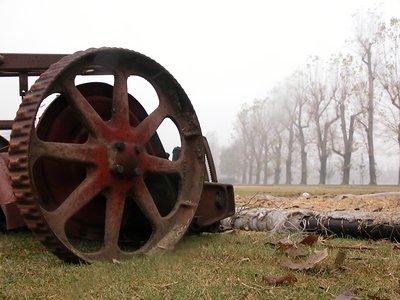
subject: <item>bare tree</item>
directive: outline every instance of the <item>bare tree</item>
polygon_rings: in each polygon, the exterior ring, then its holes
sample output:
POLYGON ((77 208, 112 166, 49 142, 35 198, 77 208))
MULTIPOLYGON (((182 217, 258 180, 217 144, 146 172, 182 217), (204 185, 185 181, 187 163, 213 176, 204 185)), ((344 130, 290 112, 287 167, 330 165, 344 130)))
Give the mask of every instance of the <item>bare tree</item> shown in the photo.
POLYGON ((282 134, 284 128, 278 124, 274 127, 273 131, 273 135, 271 149, 273 155, 274 169, 274 184, 279 184, 280 182, 281 172, 282 150, 283 143, 282 134))
POLYGON ((287 127, 288 134, 287 145, 287 158, 285 162, 286 178, 286 184, 292 184, 293 175, 292 174, 292 161, 293 157, 294 139, 294 123, 289 123, 287 127))
POLYGON ((291 88, 293 103, 292 103, 294 110, 295 108, 293 115, 290 115, 293 125, 296 130, 297 136, 296 136, 299 143, 300 149, 301 173, 300 184, 307 184, 308 177, 307 158, 307 154, 306 149, 308 142, 306 139, 306 130, 309 126, 311 116, 307 110, 309 98, 307 94, 306 83, 306 77, 304 72, 298 71, 293 74, 293 82, 291 88))
POLYGON ((310 104, 310 111, 316 131, 316 146, 317 146, 320 163, 319 178, 319 184, 326 184, 328 155, 330 155, 330 149, 328 143, 332 125, 339 119, 339 115, 332 104, 334 98, 332 97, 335 92, 335 87, 332 86, 326 71, 321 65, 320 59, 317 57, 311 57, 307 66, 309 76, 307 85, 310 96, 309 106, 310 104))
POLYGON ((355 134, 357 116, 363 112, 362 107, 358 107, 353 103, 358 103, 352 98, 352 94, 354 86, 354 75, 356 71, 353 67, 353 57, 349 55, 344 56, 340 54, 337 56, 332 58, 331 63, 331 71, 334 79, 332 84, 335 86, 333 95, 332 96, 336 104, 336 108, 339 118, 340 129, 338 134, 333 132, 332 137, 332 150, 343 159, 342 166, 342 180, 341 184, 346 185, 350 184, 350 178, 352 154, 355 150, 354 143, 354 132, 355 134), (337 142, 337 138, 341 140, 341 142, 337 142))
POLYGON ((251 183, 261 184, 261 177, 265 161, 264 162, 266 144, 268 141, 267 132, 267 128, 265 120, 265 104, 266 100, 255 100, 249 105, 247 104, 243 106, 241 110, 237 115, 235 126, 236 139, 241 140, 240 144, 242 147, 241 151, 243 155, 243 166, 244 170, 242 176, 242 183, 252 184, 251 183))
MULTIPOLYGON (((397 110, 397 114, 383 118, 386 126, 390 132, 394 134, 398 147, 398 156, 400 162, 400 19, 392 18, 388 27, 383 25, 380 28, 379 41, 381 53, 383 61, 377 73, 379 81, 390 100, 393 107, 397 110)), ((398 185, 400 185, 400 166, 399 164, 398 173, 398 185)))
POLYGON ((234 126, 234 142, 236 145, 240 145, 239 151, 240 151, 242 159, 242 171, 241 182, 242 184, 251 183, 253 170, 252 169, 253 161, 252 154, 249 147, 249 141, 251 138, 250 133, 251 135, 250 126, 249 108, 246 103, 237 114, 236 119, 234 126))
POLYGON ((247 172, 245 166, 246 161, 242 154, 243 145, 243 141, 239 139, 234 139, 232 143, 225 147, 221 149, 219 158, 220 164, 220 173, 225 182, 230 182, 235 183, 239 182, 243 184, 247 182, 247 172))
POLYGON ((375 11, 368 11, 365 15, 360 15, 357 17, 361 17, 355 25, 355 43, 358 49, 358 53, 361 57, 361 60, 364 65, 366 74, 366 82, 367 90, 365 95, 366 121, 361 122, 366 133, 368 154, 370 185, 376 185, 377 183, 374 141, 374 125, 375 103, 375 87, 374 82, 376 78, 376 68, 378 59, 376 55, 377 33, 381 22, 380 18, 375 11))
POLYGON ((284 117, 280 118, 281 123, 280 123, 283 128, 281 135, 286 135, 284 141, 285 141, 284 146, 286 148, 285 171, 286 177, 285 184, 292 184, 293 180, 293 175, 292 170, 295 135, 294 131, 295 131, 294 121, 296 118, 297 102, 293 100, 294 98, 290 92, 292 89, 288 81, 286 84, 279 89, 275 89, 275 94, 277 98, 283 105, 281 109, 284 113, 284 117))
POLYGON ((268 128, 266 123, 265 114, 265 106, 266 100, 254 100, 250 109, 251 139, 249 142, 251 152, 255 162, 255 183, 260 185, 261 181, 261 173, 266 162, 265 155, 268 151, 268 128))

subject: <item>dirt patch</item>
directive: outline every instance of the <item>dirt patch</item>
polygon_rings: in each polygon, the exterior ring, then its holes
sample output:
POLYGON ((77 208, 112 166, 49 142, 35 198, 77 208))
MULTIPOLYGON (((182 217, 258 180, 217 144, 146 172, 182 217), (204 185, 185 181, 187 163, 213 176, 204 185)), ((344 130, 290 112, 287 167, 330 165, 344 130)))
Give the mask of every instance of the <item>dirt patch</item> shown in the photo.
POLYGON ((269 195, 243 196, 236 196, 236 206, 239 207, 243 206, 250 207, 260 207, 282 209, 301 209, 313 211, 329 212, 336 211, 349 211, 372 212, 400 212, 400 195, 391 195, 393 194, 384 195, 380 194, 376 195, 369 195, 318 195, 314 196, 312 195, 284 197, 277 197, 269 195))

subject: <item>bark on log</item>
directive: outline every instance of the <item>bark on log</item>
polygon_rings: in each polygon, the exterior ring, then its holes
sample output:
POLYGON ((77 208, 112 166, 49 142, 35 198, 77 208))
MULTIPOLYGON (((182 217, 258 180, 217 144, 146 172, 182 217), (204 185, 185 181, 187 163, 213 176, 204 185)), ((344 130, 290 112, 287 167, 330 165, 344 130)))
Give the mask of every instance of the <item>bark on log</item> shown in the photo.
POLYGON ((342 194, 338 195, 335 197, 336 199, 355 198, 371 198, 376 197, 395 196, 400 196, 400 192, 380 192, 382 193, 366 194, 359 195, 349 194, 342 194))
POLYGON ((339 236, 351 236, 360 238, 383 239, 388 239, 396 241, 400 241, 400 217, 398 213, 383 212, 348 212, 344 211, 332 212, 320 212, 297 209, 284 210, 282 209, 257 208, 247 208, 239 207, 235 215, 222 221, 222 228, 226 230, 231 229, 236 229, 258 231, 266 231, 279 233, 286 232, 315 232, 326 235, 335 234, 339 236))

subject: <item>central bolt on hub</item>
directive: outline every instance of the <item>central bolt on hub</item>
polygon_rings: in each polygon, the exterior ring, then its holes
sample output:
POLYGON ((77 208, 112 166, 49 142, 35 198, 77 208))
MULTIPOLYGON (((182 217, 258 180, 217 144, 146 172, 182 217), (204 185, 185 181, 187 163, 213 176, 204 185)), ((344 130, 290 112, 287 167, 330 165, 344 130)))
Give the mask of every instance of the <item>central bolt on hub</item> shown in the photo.
POLYGON ((114 144, 115 148, 119 151, 123 151, 125 150, 125 146, 124 142, 120 141, 119 141, 114 144))
POLYGON ((143 151, 143 147, 141 145, 137 145, 133 148, 135 148, 135 152, 138 154, 142 152, 143 151))
POLYGON ((123 174, 124 172, 124 166, 117 164, 115 166, 115 170, 117 174, 123 174))
POLYGON ((139 176, 143 173, 139 167, 139 154, 144 151, 143 146, 132 143, 126 143, 122 141, 117 141, 112 144, 112 148, 110 150, 110 155, 112 160, 112 164, 110 170, 116 175, 122 178, 131 178, 137 176, 139 176))

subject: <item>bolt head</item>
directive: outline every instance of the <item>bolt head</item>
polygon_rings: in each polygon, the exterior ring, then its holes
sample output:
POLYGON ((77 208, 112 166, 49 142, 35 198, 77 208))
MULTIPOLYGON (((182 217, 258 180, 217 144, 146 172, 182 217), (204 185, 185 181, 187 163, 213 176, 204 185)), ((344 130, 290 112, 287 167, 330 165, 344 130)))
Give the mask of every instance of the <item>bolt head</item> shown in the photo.
POLYGON ((123 151, 125 150, 125 146, 124 142, 120 141, 119 141, 114 144, 115 148, 119 151, 123 151))
POLYGON ((121 174, 125 173, 124 172, 124 166, 117 164, 116 163, 115 168, 116 173, 121 174))
POLYGON ((133 176, 140 176, 141 174, 141 170, 139 168, 135 168, 133 171, 133 176))
POLYGON ((135 152, 138 154, 142 152, 143 151, 143 147, 140 145, 136 145, 135 148, 135 152))

